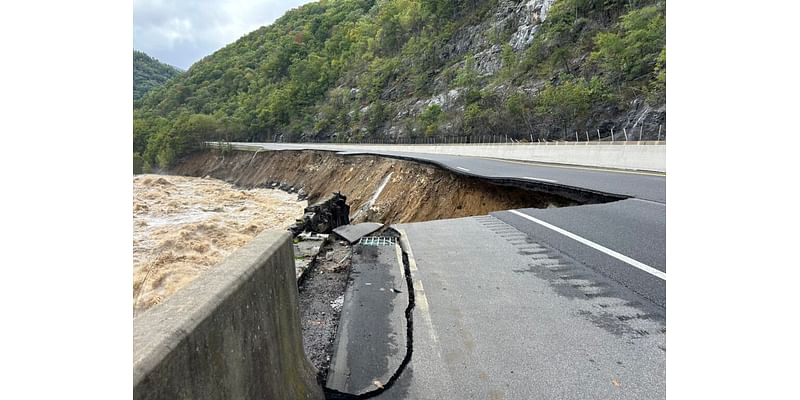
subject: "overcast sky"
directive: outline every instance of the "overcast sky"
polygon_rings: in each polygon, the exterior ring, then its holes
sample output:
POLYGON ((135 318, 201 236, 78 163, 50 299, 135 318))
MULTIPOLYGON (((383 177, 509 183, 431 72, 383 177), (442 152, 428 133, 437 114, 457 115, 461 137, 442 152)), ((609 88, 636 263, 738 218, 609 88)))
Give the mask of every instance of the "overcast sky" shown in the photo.
POLYGON ((142 51, 163 62, 185 70, 195 62, 256 29, 262 26, 270 24, 288 10, 312 1, 305 0, 134 0, 134 49, 142 51))

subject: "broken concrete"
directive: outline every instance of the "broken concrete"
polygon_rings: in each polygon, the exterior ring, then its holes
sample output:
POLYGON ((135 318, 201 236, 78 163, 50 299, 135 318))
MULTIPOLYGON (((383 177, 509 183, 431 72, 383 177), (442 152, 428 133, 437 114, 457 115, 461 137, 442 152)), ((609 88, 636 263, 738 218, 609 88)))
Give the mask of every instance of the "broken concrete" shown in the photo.
POLYGON ((296 278, 299 281, 305 272, 317 257, 321 248, 325 243, 325 239, 321 240, 300 240, 293 244, 296 278))
POLYGON ((365 236, 371 234, 384 226, 384 224, 371 222, 364 223, 349 225, 351 224, 340 226, 332 231, 352 244, 358 241, 365 236))
POLYGON ((295 225, 290 228, 294 235, 296 236, 305 231, 319 233, 329 233, 335 228, 339 226, 349 224, 349 217, 350 207, 346 204, 347 197, 337 192, 327 199, 305 208, 305 212, 302 218, 298 220, 295 225))

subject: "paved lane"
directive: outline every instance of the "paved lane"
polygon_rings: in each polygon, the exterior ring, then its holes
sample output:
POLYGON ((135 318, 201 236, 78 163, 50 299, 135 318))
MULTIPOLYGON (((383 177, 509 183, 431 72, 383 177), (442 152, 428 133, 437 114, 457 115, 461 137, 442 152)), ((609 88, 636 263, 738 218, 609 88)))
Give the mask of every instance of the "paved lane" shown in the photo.
POLYGON ((399 225, 409 243, 417 307, 414 311, 414 351, 411 362, 394 387, 377 398, 383 399, 585 399, 589 398, 656 399, 665 398, 665 327, 663 313, 636 294, 492 216, 485 216, 399 225))
MULTIPOLYGON (((475 157, 429 154, 380 151, 345 151, 340 153, 346 155, 371 154, 410 159, 437 164, 456 173, 491 178, 515 178, 552 184, 556 184, 643 199, 661 203, 666 203, 666 176, 658 174, 605 170, 595 168, 551 165, 517 162, 475 157)), ((310 144, 250 143, 241 143, 242 145, 257 146, 267 150, 327 149, 331 146, 310 144)))
MULTIPOLYGON (((612 203, 553 209, 525 209, 517 211, 555 226, 653 268, 666 274, 666 206, 634 199, 630 199, 612 203)), ((491 213, 492 215, 536 239, 558 250, 600 273, 618 282, 663 308, 666 306, 666 276, 656 276, 588 245, 566 236, 564 234, 526 219, 509 211, 491 213)))

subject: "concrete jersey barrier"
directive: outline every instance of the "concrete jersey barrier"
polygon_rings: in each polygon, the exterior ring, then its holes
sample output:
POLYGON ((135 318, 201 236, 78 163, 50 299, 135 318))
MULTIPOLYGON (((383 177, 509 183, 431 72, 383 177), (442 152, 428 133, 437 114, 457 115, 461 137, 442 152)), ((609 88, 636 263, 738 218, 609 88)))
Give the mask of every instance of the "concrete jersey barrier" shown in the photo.
MULTIPOLYGON (((508 160, 560 164, 615 169, 659 172, 666 173, 666 145, 661 142, 618 142, 614 144, 595 142, 554 142, 549 144, 541 143, 487 144, 408 144, 388 145, 362 144, 324 144, 302 143, 274 143, 284 148, 344 151, 373 151, 377 152, 390 151, 412 153, 437 154, 494 158, 508 160)), ((262 148, 254 143, 231 143, 234 148, 245 150, 256 150, 262 148)))
POLYGON ((316 371, 304 354, 298 308, 298 298, 290 233, 281 231, 266 231, 168 299, 134 319, 133 395, 138 399, 324 399, 323 392, 316 380, 316 371))

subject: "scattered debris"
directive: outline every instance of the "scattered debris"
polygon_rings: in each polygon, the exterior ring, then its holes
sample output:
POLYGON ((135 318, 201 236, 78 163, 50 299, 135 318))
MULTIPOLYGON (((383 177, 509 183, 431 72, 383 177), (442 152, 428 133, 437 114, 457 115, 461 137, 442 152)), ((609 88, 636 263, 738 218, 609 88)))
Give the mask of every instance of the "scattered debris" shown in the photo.
POLYGON ((331 307, 334 311, 338 313, 341 312, 343 305, 344 300, 344 296, 342 293, 342 295, 338 297, 333 301, 330 303, 331 307))
POLYGON ((351 244, 355 243, 365 236, 373 233, 384 227, 384 224, 372 222, 363 223, 352 225, 345 225, 335 228, 333 232, 346 240, 351 244))
MULTIPOLYGON (((300 297, 300 312, 304 346, 305 352, 318 371, 320 383, 325 381, 333 352, 333 344, 338 327, 340 315, 344 301, 344 293, 350 271, 350 247, 337 241, 323 241, 319 254, 333 254, 334 261, 329 261, 324 257, 316 257, 299 281, 298 286, 300 297)), ((320 241, 312 241, 315 245, 320 245, 320 241)))
POLYGON ((321 247, 326 243, 327 235, 323 238, 312 237, 312 239, 304 240, 304 237, 301 233, 296 240, 293 246, 295 258, 296 279, 300 279, 306 271, 311 263, 315 260, 320 252, 321 247))
POLYGON ((329 235, 327 234, 323 234, 312 232, 303 232, 299 234, 298 233, 297 237, 302 240, 307 240, 322 241, 327 239, 329 235))
POLYGON ((347 197, 337 192, 332 197, 328 199, 305 208, 303 217, 296 222, 290 229, 296 237, 302 232, 329 233, 334 229, 342 225, 349 225, 349 207, 346 202, 347 197))

